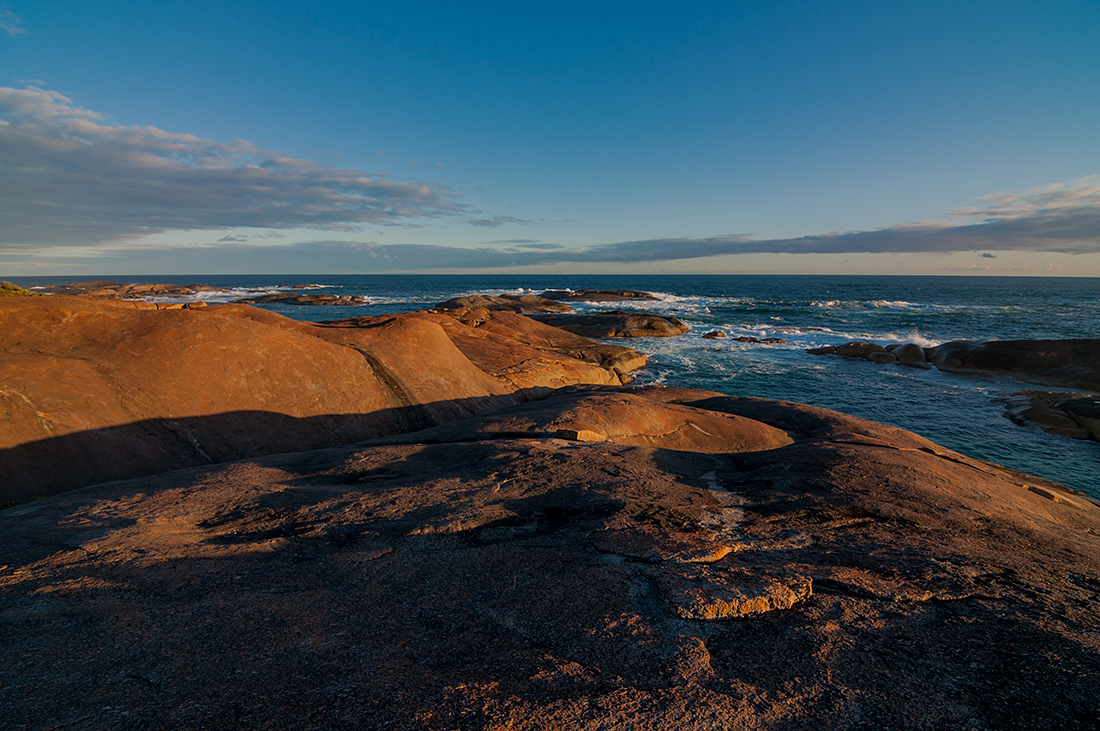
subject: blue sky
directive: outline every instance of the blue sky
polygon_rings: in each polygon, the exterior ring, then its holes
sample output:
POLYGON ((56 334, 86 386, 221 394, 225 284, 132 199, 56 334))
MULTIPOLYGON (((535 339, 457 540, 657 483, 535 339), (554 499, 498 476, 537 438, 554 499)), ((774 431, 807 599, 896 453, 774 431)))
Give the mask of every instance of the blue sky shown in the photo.
POLYGON ((156 2, 0 1, 0 274, 308 273, 418 271, 971 273, 1100 275, 1100 4, 1094 0, 1029 2, 447 3, 156 2))

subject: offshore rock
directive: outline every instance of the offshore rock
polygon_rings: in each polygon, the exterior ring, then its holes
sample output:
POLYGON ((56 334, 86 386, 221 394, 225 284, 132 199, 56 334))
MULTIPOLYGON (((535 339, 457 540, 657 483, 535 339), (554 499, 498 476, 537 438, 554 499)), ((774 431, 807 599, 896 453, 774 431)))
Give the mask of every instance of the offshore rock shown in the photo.
POLYGON ((544 323, 584 337, 603 338, 665 337, 680 335, 689 331, 688 327, 676 318, 668 317, 645 313, 616 310, 597 314, 540 315, 538 319, 544 323))
POLYGON ((241 298, 233 301, 234 304, 268 304, 272 303, 307 306, 357 306, 371 303, 367 298, 357 295, 303 294, 295 292, 288 292, 252 297, 241 298))
POLYGON ((964 340, 948 342, 926 351, 929 362, 941 370, 962 373, 992 373, 1012 376, 1027 380, 1095 391, 1100 390, 1100 339, 1072 339, 1068 340, 1017 340, 981 342, 964 340))
POLYGON ((555 312, 570 312, 574 309, 567 304, 535 295, 524 295, 502 294, 498 296, 484 295, 473 295, 464 297, 454 298, 437 304, 434 308, 442 310, 467 310, 471 309, 502 310, 520 313, 555 312))
POLYGON ((585 289, 580 291, 562 290, 550 290, 542 293, 540 297, 547 299, 563 301, 599 302, 609 302, 639 300, 656 300, 656 296, 647 292, 623 290, 599 290, 585 289))

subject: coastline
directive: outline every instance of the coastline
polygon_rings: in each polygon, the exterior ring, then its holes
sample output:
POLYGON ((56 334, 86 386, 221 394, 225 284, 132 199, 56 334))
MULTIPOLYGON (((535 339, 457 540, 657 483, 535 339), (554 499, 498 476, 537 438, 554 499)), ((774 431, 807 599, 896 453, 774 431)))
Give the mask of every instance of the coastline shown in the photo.
MULTIPOLYGON (((0 698, 14 724, 74 723, 92 727, 337 727, 579 729, 618 723, 651 728, 952 725, 1087 728, 1097 724, 1100 605, 1089 599, 1100 585, 1100 506, 1066 488, 954 452, 904 430, 810 406, 670 387, 624 386, 616 371, 576 357, 579 340, 561 340, 556 354, 514 350, 549 336, 524 316, 492 312, 475 318, 428 312, 315 326, 242 305, 152 311, 119 304, 34 298, 5 331, 41 357, 79 358, 99 376, 126 351, 135 370, 109 373, 135 403, 151 404, 133 379, 159 362, 148 387, 218 412, 234 399, 232 366, 247 374, 245 390, 289 403, 317 385, 353 384, 341 403, 376 392, 376 407, 413 409, 374 434, 326 425, 347 441, 308 451, 249 456, 88 487, 0 511, 0 613, 10 631, 0 651, 0 698), (34 326, 29 306, 62 329, 34 326), (576 384, 551 390, 563 372, 573 372, 576 384)), ((219 422, 191 435, 210 457, 209 439, 247 436, 252 424, 219 422)), ((317 426, 304 412, 262 433, 297 440, 317 426)), ((50 392, 65 385, 38 361, 24 364, 50 392)), ((169 402, 161 419, 178 425, 187 417, 169 402)), ((76 469, 79 450, 64 457, 66 469, 76 469)), ((99 426, 85 433, 116 438, 99 426)))

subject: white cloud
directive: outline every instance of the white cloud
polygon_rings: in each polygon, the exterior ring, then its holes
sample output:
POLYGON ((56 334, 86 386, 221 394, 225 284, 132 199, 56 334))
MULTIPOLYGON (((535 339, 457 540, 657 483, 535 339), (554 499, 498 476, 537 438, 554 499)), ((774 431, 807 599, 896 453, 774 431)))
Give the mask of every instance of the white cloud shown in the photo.
POLYGON ((170 230, 246 228, 306 228, 328 230, 353 230, 361 224, 395 224, 460 212, 464 206, 441 185, 373 178, 356 169, 323 166, 316 162, 263 150, 246 141, 221 142, 149 126, 125 126, 106 122, 104 115, 80 107, 60 93, 36 88, 0 88, 0 223, 0 244, 10 247, 101 242, 170 230))
POLYGON ((20 18, 13 12, 6 10, 0 9, 0 28, 10 36, 14 36, 24 34, 27 32, 23 27, 20 18))

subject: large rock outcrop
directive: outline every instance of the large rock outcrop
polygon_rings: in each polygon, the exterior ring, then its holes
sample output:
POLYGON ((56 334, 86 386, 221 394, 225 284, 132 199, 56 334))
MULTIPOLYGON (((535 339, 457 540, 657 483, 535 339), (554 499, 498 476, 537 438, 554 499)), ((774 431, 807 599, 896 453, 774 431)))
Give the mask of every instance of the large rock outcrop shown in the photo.
POLYGON ((1072 491, 951 452, 908 432, 810 407, 673 389, 567 389, 543 401, 362 445, 274 456, 103 485, 0 511, 0 707, 10 728, 179 729, 598 729, 972 728, 1094 729, 1100 722, 1100 507, 1072 491))
POLYGON ((326 325, 299 322, 256 308, 240 305, 162 311, 131 304, 58 297, 0 299, 0 502, 52 493, 94 483, 256 455, 313 449, 423 428, 512 403, 559 386, 581 383, 620 383, 645 360, 625 347, 614 350, 572 335, 560 350, 544 339, 538 349, 526 343, 554 330, 517 315, 493 333, 493 350, 479 345, 485 336, 471 325, 440 315, 403 315, 326 325))

